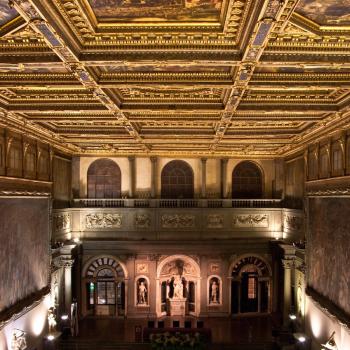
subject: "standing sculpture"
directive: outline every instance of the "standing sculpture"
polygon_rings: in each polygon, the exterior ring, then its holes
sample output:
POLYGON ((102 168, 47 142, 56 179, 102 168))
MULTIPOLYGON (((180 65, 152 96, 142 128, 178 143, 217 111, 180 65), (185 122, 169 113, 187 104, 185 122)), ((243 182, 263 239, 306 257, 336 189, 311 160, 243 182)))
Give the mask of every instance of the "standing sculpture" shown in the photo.
POLYGON ((147 288, 144 281, 141 281, 138 288, 138 304, 147 304, 147 288))
POLYGON ((54 311, 54 307, 50 307, 48 310, 48 319, 49 333, 54 333, 56 331, 56 327, 57 323, 56 318, 54 311))
POLYGON ((219 293, 219 287, 218 283, 214 280, 211 285, 211 292, 210 299, 210 303, 215 303, 215 304, 219 303, 218 299, 219 293))
POLYGON ((174 291, 173 298, 183 298, 183 284, 182 279, 180 275, 176 275, 173 283, 174 287, 174 291))

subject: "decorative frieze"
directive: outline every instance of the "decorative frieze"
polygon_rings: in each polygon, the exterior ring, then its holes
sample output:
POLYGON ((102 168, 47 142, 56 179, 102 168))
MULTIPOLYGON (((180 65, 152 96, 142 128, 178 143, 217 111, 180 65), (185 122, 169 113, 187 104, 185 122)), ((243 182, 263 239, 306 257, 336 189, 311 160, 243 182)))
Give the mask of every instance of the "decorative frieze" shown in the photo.
POLYGON ((54 231, 65 231, 70 229, 71 227, 71 217, 70 213, 61 213, 63 214, 54 215, 53 218, 53 227, 54 231))
POLYGON ((266 214, 240 214, 238 215, 234 215, 232 221, 233 228, 234 227, 240 227, 244 228, 245 227, 253 227, 264 228, 268 227, 269 224, 268 219, 268 215, 266 214))
POLYGON ((122 216, 121 214, 103 213, 93 213, 91 214, 87 214, 85 217, 85 226, 87 229, 104 228, 120 228, 122 225, 122 216))
POLYGON ((195 216, 193 215, 170 214, 169 214, 163 214, 161 217, 161 224, 162 228, 191 228, 195 227, 195 216))
POLYGON ((303 218, 299 216, 284 214, 283 219, 283 223, 285 231, 286 230, 300 231, 303 227, 303 218))
POLYGON ((136 214, 134 220, 135 228, 140 229, 145 229, 150 228, 151 224, 151 218, 149 214, 138 214, 140 213, 136 214))
POLYGON ((223 228, 224 224, 224 216, 219 214, 209 214, 207 217, 207 228, 223 228))

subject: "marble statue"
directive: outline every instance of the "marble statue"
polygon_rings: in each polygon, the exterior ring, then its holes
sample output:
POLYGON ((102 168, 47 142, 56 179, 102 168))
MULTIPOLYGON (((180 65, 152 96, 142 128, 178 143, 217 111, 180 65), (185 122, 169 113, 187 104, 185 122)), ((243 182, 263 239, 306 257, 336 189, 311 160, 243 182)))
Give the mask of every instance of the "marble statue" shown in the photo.
POLYGON ((11 350, 23 350, 27 349, 27 346, 24 332, 16 331, 14 331, 12 336, 11 345, 11 350))
POLYGON ((54 308, 52 307, 51 306, 48 310, 48 319, 49 333, 55 332, 56 330, 57 320, 56 322, 56 317, 54 313, 54 308))
POLYGON ((210 303, 218 303, 219 301, 218 302, 219 287, 218 283, 214 280, 212 283, 211 288, 210 303))
POLYGON ((147 288, 144 281, 141 281, 138 288, 138 303, 141 304, 147 304, 147 288))
POLYGON ((174 291, 173 298, 183 298, 183 286, 182 279, 180 275, 176 275, 174 281, 174 291))

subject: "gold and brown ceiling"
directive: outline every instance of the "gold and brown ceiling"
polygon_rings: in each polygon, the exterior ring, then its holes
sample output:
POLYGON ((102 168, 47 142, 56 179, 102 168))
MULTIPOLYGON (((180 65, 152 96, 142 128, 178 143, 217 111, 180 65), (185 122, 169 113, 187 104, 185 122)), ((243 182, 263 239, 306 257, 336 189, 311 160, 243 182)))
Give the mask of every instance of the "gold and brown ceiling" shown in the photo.
POLYGON ((48 135, 76 154, 212 155, 235 156, 276 157, 286 155, 325 134, 349 126, 350 113, 350 0, 94 0, 0 0, 0 112, 0 122, 31 126, 31 130, 48 135))

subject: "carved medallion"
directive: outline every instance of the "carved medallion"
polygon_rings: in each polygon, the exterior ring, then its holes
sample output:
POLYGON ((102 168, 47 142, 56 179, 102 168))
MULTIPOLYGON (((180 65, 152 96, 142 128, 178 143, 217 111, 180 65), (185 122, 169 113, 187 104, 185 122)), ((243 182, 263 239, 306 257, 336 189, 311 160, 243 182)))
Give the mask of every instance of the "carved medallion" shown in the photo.
POLYGON ((146 263, 137 263, 136 266, 136 270, 137 274, 144 274, 148 273, 149 269, 148 268, 148 264, 146 263))

